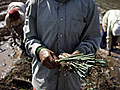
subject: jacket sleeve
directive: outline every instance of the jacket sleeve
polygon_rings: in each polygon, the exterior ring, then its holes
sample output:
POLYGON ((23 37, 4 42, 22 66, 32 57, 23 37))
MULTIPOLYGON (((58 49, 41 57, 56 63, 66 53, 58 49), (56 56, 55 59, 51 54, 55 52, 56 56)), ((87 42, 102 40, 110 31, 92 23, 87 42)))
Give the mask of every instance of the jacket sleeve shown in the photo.
MULTIPOLYGON (((110 20, 107 20, 107 24, 106 29, 107 33, 106 40, 107 46, 107 50, 111 50, 112 42, 112 31, 111 26, 113 21, 109 18, 109 16, 106 17, 110 20)), ((110 15, 110 12, 109 13, 110 15)))
POLYGON ((102 20, 102 23, 104 32, 107 32, 108 20, 108 11, 104 16, 102 20))
POLYGON ((111 50, 112 42, 112 32, 111 27, 111 23, 110 22, 108 23, 107 32, 106 42, 107 44, 107 50, 111 50))
POLYGON ((5 19, 6 26, 7 28, 11 26, 10 25, 9 14, 6 14, 5 19))
POLYGON ((98 10, 97 6, 93 0, 90 0, 88 6, 89 4, 88 9, 89 9, 87 14, 86 21, 86 25, 83 31, 85 33, 81 33, 83 34, 81 38, 80 36, 81 43, 80 41, 80 44, 74 49, 77 50, 81 53, 86 54, 92 53, 96 53, 97 49, 99 48, 101 37, 100 31, 99 16, 98 10))
POLYGON ((111 26, 111 22, 113 21, 109 20, 108 20, 110 15, 110 11, 107 11, 103 18, 102 25, 103 23, 103 28, 104 32, 107 32, 106 41, 108 51, 109 50, 111 50, 111 45, 112 41, 111 43, 112 39, 111 26))
POLYGON ((27 54, 33 57, 36 56, 36 50, 37 48, 42 46, 41 41, 37 39, 38 34, 37 33, 37 26, 36 22, 37 20, 36 15, 37 17, 36 12, 37 8, 37 4, 36 0, 28 0, 26 3, 26 11, 25 20, 25 24, 23 28, 24 34, 24 41, 27 54))

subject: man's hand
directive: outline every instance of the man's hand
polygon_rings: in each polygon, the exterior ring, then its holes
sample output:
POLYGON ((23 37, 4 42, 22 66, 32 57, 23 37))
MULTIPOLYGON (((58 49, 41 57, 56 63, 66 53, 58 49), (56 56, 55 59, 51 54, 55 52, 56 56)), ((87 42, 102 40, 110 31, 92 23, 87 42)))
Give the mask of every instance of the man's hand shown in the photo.
POLYGON ((77 50, 75 51, 71 54, 66 53, 62 53, 62 54, 58 56, 60 59, 71 56, 76 54, 80 54, 81 53, 77 50))
POLYGON ((77 50, 73 52, 72 55, 80 54, 81 53, 77 50))
MULTIPOLYGON (((81 53, 77 50, 75 51, 71 54, 66 53, 62 53, 62 54, 58 56, 60 59, 74 55, 79 54, 81 53)), ((62 66, 63 67, 69 71, 69 72, 73 73, 73 72, 67 65, 60 63, 62 66)))
POLYGON ((54 61, 57 59, 58 59, 55 55, 53 51, 52 51, 48 49, 44 48, 39 51, 39 56, 42 64, 48 68, 51 69, 60 67, 58 66, 60 65, 56 62, 54 61))

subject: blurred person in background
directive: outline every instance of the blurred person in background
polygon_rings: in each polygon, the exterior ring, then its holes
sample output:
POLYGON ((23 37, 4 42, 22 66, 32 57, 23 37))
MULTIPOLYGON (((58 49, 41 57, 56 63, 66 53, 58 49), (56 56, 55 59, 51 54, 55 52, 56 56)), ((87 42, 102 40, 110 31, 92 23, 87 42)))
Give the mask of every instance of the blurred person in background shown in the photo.
POLYGON ((20 47, 23 48, 22 44, 23 46, 23 29, 25 18, 25 4, 21 2, 11 2, 8 6, 7 13, 5 17, 6 26, 8 29, 9 30, 12 32, 12 36, 14 40, 15 46, 17 43, 18 47, 20 45, 16 42, 16 38, 20 40, 21 40, 21 44, 20 47))
POLYGON ((32 58, 32 84, 35 90, 79 90, 81 89, 81 85, 79 76, 75 74, 63 69, 59 72, 59 64, 55 62, 56 59, 60 59, 58 57, 62 52, 72 55, 76 54, 81 53, 85 54, 96 53, 97 49, 99 48, 101 36, 100 34, 99 17, 98 9, 96 4, 94 0, 28 0, 26 3, 26 13, 25 24, 23 29, 25 34, 24 37, 25 47, 27 52, 32 58))
POLYGON ((111 55, 111 51, 113 48, 113 46, 119 45, 120 47, 120 10, 111 10, 107 11, 103 17, 102 23, 104 32, 106 33, 106 37, 103 38, 106 38, 106 46, 109 53, 108 52, 109 57, 111 55))

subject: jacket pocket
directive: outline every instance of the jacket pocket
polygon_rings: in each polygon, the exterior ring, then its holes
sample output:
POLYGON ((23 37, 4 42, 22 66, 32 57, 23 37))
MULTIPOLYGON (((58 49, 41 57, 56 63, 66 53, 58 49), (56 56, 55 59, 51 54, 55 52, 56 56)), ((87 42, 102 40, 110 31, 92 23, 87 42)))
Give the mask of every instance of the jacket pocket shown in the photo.
POLYGON ((86 24, 87 23, 81 22, 83 21, 72 20, 70 24, 70 27, 69 31, 70 29, 69 33, 70 37, 70 41, 74 44, 75 44, 79 43, 80 37, 83 31, 86 24))

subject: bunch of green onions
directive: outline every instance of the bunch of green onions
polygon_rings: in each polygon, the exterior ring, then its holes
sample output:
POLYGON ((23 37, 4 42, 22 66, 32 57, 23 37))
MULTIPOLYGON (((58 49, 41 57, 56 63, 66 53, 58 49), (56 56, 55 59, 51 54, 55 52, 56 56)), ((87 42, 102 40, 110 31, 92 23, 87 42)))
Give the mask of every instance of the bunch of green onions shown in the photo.
POLYGON ((94 54, 90 54, 84 55, 81 53, 82 54, 78 54, 70 56, 57 60, 56 61, 56 62, 60 63, 62 67, 66 67, 66 65, 68 69, 69 67, 69 71, 70 70, 74 73, 78 75, 81 79, 85 81, 88 86, 87 80, 86 82, 86 77, 91 75, 92 72, 91 71, 92 68, 101 67, 107 67, 107 61, 103 59, 96 59, 94 54))

